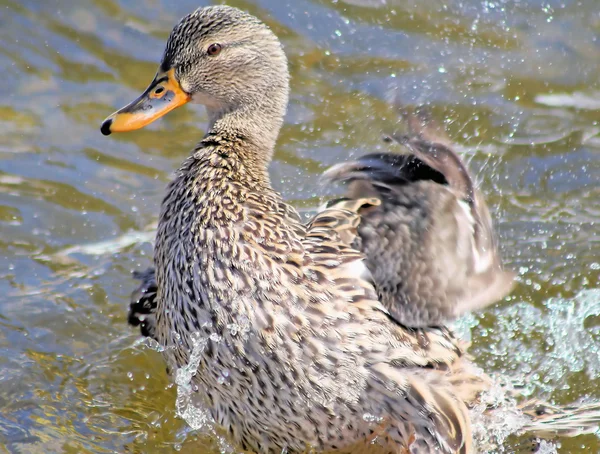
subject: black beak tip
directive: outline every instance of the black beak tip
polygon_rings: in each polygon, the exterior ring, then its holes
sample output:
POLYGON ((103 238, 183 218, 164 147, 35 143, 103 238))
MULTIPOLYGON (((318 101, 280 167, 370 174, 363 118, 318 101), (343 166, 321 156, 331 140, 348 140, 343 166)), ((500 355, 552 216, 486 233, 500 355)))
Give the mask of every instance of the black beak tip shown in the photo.
POLYGON ((113 121, 111 117, 103 122, 100 129, 102 134, 106 136, 110 135, 111 133, 110 127, 111 127, 113 121))

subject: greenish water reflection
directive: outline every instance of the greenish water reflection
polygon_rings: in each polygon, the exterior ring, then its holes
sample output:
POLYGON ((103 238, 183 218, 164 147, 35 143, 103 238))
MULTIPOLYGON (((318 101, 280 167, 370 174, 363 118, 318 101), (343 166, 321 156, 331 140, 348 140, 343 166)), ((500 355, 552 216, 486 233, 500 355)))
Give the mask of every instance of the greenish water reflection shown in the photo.
MULTIPOLYGON (((382 147, 381 133, 396 127, 396 114, 389 101, 396 98, 407 104, 427 103, 438 118, 444 119, 451 137, 463 146, 494 211, 507 264, 520 272, 520 282, 511 304, 503 303, 462 323, 471 327, 477 362, 491 372, 528 378, 534 394, 563 404, 585 397, 600 399, 599 331, 597 291, 573 300, 582 291, 600 288, 600 184, 600 84, 600 18, 595 0, 581 1, 336 0, 229 1, 257 15, 269 24, 284 42, 292 73, 292 98, 271 171, 274 184, 300 209, 319 204, 318 174, 326 167, 354 155, 382 147), (584 319, 570 317, 560 306, 590 315, 584 319)), ((125 310, 133 283, 129 272, 150 265, 152 248, 134 233, 151 231, 168 177, 201 136, 206 118, 202 108, 185 107, 146 129, 105 139, 98 130, 101 119, 142 90, 154 75, 166 37, 177 19, 207 1, 127 0, 0 0, 0 65, 4 72, 0 101, 0 351, 0 452, 40 453, 45 452, 218 452, 218 442, 209 436, 191 432, 175 416, 175 391, 169 384, 159 354, 137 342, 137 334, 125 325, 125 310)), ((596 436, 561 441, 563 452, 598 452, 600 445, 596 436)))

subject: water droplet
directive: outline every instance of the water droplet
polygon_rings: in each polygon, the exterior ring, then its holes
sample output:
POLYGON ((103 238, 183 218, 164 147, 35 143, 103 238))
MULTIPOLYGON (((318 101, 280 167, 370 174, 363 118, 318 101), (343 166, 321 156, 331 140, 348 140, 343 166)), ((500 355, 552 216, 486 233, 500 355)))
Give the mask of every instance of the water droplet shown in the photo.
POLYGON ((364 415, 363 413, 363 420, 370 423, 376 423, 381 421, 382 419, 382 418, 369 413, 365 413, 364 415))
POLYGON ((217 378, 218 383, 222 385, 228 383, 228 380, 230 375, 230 371, 227 369, 223 369, 218 379, 217 378))
POLYGON ((236 336, 240 330, 239 326, 237 324, 233 323, 227 325, 227 329, 230 331, 232 336, 236 336))

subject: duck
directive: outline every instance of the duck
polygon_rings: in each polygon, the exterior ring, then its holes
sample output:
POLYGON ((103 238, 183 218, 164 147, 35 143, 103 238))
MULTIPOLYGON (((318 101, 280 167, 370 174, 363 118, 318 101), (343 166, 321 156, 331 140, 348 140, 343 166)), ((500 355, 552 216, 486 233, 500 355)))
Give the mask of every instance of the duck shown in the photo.
POLYGON ((272 188, 268 171, 289 99, 289 75, 285 50, 272 30, 254 16, 230 5, 202 7, 181 19, 170 34, 156 76, 140 97, 105 119, 100 128, 103 135, 140 129, 187 102, 205 105, 209 122, 204 136, 174 174, 162 203, 155 240, 154 267, 136 276, 142 283, 132 294, 128 322, 159 343, 169 370, 187 367, 194 359, 193 383, 205 409, 239 449, 259 453, 374 453, 476 453, 470 410, 490 384, 490 378, 476 367, 463 342, 448 328, 450 322, 468 312, 480 310, 503 299, 513 288, 515 274, 503 268, 489 210, 469 171, 448 140, 439 136, 424 115, 408 116, 408 134, 393 134, 388 138, 398 150, 374 153, 333 166, 323 174, 326 181, 343 187, 343 195, 329 201, 307 222, 272 188))

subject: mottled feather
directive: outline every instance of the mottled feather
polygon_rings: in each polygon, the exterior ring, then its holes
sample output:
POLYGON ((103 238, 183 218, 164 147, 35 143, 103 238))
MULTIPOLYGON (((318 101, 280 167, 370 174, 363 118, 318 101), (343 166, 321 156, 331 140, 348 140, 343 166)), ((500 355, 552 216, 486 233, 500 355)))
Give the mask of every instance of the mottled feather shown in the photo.
POLYGON ((208 107, 209 125, 206 135, 180 167, 169 186, 161 208, 155 247, 155 268, 137 276, 143 283, 132 296, 129 321, 161 344, 164 357, 173 370, 188 364, 193 352, 199 363, 193 379, 204 407, 242 450, 261 453, 301 452, 474 453, 468 409, 489 385, 489 379, 476 371, 463 346, 443 324, 465 311, 488 305, 508 292, 512 275, 501 270, 488 211, 463 164, 446 142, 432 140, 426 128, 399 139, 410 151, 405 155, 386 153, 373 154, 335 168, 327 173, 328 178, 348 182, 348 196, 331 202, 307 223, 271 188, 267 169, 287 105, 289 76, 285 56, 274 33, 254 17, 233 7, 217 6, 201 8, 182 19, 170 35, 160 70, 166 73, 172 69, 183 91, 208 107), (223 52, 211 56, 204 50, 217 41, 223 52), (482 291, 484 284, 497 290, 482 291))

